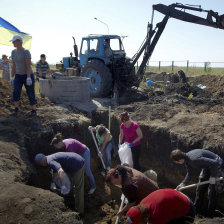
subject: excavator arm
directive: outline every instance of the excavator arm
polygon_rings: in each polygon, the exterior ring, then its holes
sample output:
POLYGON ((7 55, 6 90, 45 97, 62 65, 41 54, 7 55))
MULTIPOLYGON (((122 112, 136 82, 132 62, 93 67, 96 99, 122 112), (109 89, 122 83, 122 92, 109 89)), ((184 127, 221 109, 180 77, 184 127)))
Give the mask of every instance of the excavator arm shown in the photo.
POLYGON ((172 4, 167 6, 162 4, 153 5, 153 10, 151 24, 148 24, 148 28, 147 35, 142 45, 139 50, 132 59, 132 66, 136 66, 135 65, 144 51, 143 59, 136 74, 137 78, 135 84, 137 87, 142 80, 145 72, 146 65, 150 58, 159 39, 167 23, 169 18, 174 18, 182 21, 187 22, 203 25, 215 28, 224 29, 224 15, 219 15, 218 13, 211 10, 204 10, 199 6, 184 5, 179 3, 175 3, 177 4, 172 4), (156 26, 153 30, 153 23, 154 11, 157 11, 165 15, 165 16, 161 22, 156 24, 156 26), (204 18, 186 12, 184 11, 187 10, 202 12, 206 12, 208 17, 204 18))

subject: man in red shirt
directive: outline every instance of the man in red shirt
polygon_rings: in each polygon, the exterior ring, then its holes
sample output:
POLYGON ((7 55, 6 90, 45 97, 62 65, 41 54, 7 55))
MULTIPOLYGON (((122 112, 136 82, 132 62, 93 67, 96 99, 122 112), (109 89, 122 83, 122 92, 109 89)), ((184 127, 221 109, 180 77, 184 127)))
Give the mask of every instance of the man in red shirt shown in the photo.
POLYGON ((170 189, 161 189, 153 192, 141 201, 139 205, 131 208, 126 214, 128 223, 137 224, 150 222, 148 223, 152 224, 176 224, 193 223, 195 215, 195 208, 191 200, 187 196, 180 192, 176 190, 170 189))

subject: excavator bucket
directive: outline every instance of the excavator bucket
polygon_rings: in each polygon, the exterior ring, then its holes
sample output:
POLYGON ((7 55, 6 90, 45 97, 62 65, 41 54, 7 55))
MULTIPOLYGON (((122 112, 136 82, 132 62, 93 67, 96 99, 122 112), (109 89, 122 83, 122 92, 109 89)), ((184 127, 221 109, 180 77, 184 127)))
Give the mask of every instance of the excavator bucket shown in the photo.
MULTIPOLYGON (((224 15, 220 16, 212 11, 207 11, 208 13, 208 15, 206 19, 202 18, 198 16, 187 13, 186 12, 175 9, 175 7, 178 5, 174 4, 168 6, 161 4, 156 4, 158 5, 153 5, 153 9, 165 15, 168 15, 173 18, 187 22, 203 25, 208 26, 215 28, 224 29, 224 15), (213 17, 216 21, 215 22, 213 21, 213 17)), ((201 9, 195 9, 195 11, 204 11, 201 9)), ((179 4, 178 7, 180 8, 179 4)), ((183 7, 184 9, 184 4, 183 7)))

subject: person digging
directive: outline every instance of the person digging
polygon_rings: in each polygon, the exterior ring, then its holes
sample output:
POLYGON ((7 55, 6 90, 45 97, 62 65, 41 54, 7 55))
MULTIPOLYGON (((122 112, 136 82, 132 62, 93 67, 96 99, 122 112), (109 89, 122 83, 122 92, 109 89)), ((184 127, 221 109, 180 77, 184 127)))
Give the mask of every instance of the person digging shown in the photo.
POLYGON ((194 204, 196 208, 196 213, 202 216, 203 212, 203 201, 205 194, 208 188, 208 207, 207 216, 211 217, 215 216, 216 212, 215 211, 217 200, 216 181, 216 177, 218 177, 220 172, 223 168, 223 160, 216 154, 210 151, 201 149, 196 149, 192 150, 187 153, 185 153, 178 149, 171 151, 170 157, 173 162, 177 164, 185 164, 186 169, 187 173, 183 181, 177 186, 177 190, 186 185, 191 179, 192 175, 197 173, 197 171, 201 172, 199 176, 199 182, 201 182, 209 180, 209 185, 202 185, 197 187, 196 191, 196 195, 194 204))
POLYGON ((127 198, 128 202, 123 208, 117 215, 118 217, 122 217, 131 207, 136 205, 140 203, 140 201, 154 191, 158 190, 158 186, 157 183, 147 177, 142 173, 141 172, 129 167, 123 165, 119 165, 115 168, 111 168, 113 169, 109 170, 106 176, 106 182, 111 183, 111 184, 121 186, 122 193, 123 193, 126 198, 127 198))
POLYGON ((126 215, 127 217, 127 223, 138 224, 142 223, 159 224, 189 224, 194 222, 195 212, 195 208, 192 201, 188 197, 182 193, 176 190, 170 189, 159 189, 161 190, 154 191, 141 201, 139 205, 130 208, 126 215))
POLYGON ((77 210, 82 216, 84 213, 84 178, 85 162, 83 158, 79 155, 75 153, 71 152, 60 152, 46 156, 44 154, 40 153, 35 156, 35 162, 36 164, 44 167, 48 166, 52 169, 54 173, 57 173, 60 180, 62 184, 61 190, 61 194, 64 195, 68 194, 67 190, 64 175, 65 177, 65 172, 69 177, 71 182, 71 186, 73 189, 73 195, 75 203, 75 210, 77 210))
POLYGON ((91 163, 90 161, 91 157, 89 148, 84 144, 75 139, 71 138, 67 139, 63 139, 62 135, 61 133, 57 133, 52 140, 50 145, 54 147, 56 149, 65 152, 71 152, 79 154, 85 161, 85 172, 89 179, 90 187, 90 191, 89 189, 88 194, 92 194, 95 192, 96 188, 96 184, 95 179, 92 172, 91 167, 91 163))

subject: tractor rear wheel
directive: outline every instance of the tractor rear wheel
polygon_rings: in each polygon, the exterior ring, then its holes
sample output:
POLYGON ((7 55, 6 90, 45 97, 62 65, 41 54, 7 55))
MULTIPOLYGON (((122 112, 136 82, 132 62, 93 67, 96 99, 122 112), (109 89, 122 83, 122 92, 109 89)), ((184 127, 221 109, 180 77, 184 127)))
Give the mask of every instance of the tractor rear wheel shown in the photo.
POLYGON ((112 75, 108 67, 102 62, 98 60, 92 60, 88 62, 87 63, 82 70, 81 75, 81 76, 85 77, 90 78, 90 93, 92 97, 105 97, 109 95, 112 89, 113 80, 112 79, 112 75))

